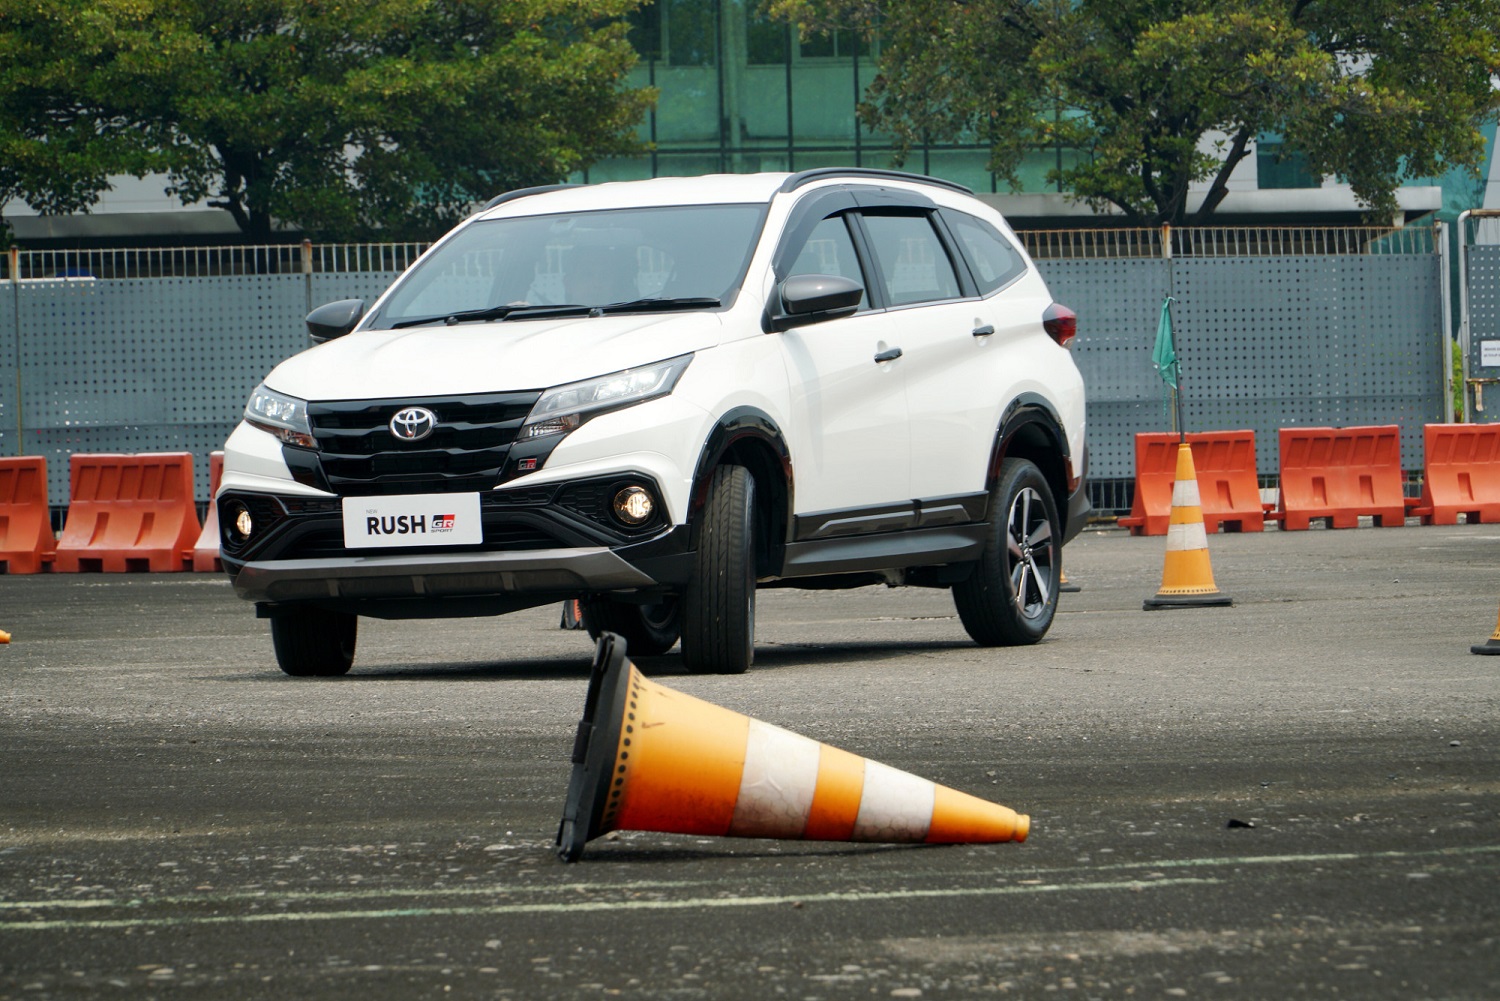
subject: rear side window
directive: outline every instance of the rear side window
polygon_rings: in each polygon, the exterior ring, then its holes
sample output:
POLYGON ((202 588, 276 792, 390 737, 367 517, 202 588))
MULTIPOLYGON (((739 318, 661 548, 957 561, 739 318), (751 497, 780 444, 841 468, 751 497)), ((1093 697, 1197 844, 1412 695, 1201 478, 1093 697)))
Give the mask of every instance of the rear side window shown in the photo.
POLYGON ((981 219, 958 211, 944 210, 944 217, 961 245, 964 253, 971 265, 973 274, 982 294, 988 294, 1006 285, 1025 270, 1024 260, 1009 241, 990 224, 981 219))
POLYGON ((951 261, 929 218, 925 214, 895 215, 867 214, 862 219, 892 306, 955 298, 960 294, 959 283, 951 261))

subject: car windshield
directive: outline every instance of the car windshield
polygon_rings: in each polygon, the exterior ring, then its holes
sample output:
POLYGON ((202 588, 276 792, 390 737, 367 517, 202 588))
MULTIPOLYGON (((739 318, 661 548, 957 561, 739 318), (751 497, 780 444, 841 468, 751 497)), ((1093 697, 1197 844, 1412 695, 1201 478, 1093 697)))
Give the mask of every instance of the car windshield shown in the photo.
POLYGON ((755 240, 765 206, 733 204, 651 207, 477 221, 454 236, 403 278, 374 320, 374 327, 385 328, 431 322, 534 317, 558 314, 548 307, 601 307, 630 302, 633 312, 648 311, 657 299, 664 309, 728 305, 739 287, 755 240))

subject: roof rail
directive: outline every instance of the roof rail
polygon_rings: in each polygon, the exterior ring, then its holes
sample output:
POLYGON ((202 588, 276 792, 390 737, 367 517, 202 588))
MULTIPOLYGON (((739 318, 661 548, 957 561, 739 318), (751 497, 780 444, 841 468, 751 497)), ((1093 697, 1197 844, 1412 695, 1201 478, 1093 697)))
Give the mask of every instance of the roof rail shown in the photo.
POLYGON ((890 169, 858 167, 819 167, 796 172, 788 177, 781 186, 780 193, 787 193, 814 181, 832 177, 849 176, 906 181, 936 185, 972 195, 972 189, 958 183, 938 178, 890 169))
POLYGON ((480 211, 486 211, 504 203, 524 197, 579 186, 574 184, 560 183, 556 184, 535 186, 512 190, 496 196, 485 203, 480 211))

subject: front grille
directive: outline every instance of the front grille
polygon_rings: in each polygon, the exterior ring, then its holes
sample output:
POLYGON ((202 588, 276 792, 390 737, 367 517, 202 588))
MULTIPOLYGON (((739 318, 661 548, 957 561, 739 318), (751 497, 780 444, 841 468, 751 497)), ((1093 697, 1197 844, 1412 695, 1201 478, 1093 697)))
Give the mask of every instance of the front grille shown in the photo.
POLYGON ((484 529, 484 544, 477 546, 454 547, 450 546, 345 549, 341 527, 335 525, 304 533, 297 538, 295 545, 277 556, 284 559, 341 558, 357 555, 363 556, 445 554, 478 551, 524 551, 557 548, 566 544, 555 535, 531 525, 493 523, 486 521, 484 529))
POLYGON ((319 449, 317 456, 330 489, 338 494, 357 495, 469 491, 488 489, 498 483, 518 431, 541 393, 532 391, 506 394, 310 403, 307 414, 319 449), (424 406, 436 415, 437 427, 421 441, 403 441, 391 433, 388 423, 398 411, 414 405, 424 406))

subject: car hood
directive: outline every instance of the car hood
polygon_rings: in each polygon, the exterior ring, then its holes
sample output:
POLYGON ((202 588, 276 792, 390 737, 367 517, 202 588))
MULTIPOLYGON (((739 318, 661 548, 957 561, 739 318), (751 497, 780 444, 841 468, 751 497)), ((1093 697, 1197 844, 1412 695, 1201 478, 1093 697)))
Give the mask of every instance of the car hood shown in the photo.
POLYGON ((279 364, 264 380, 271 389, 309 401, 424 397, 542 389, 665 359, 717 344, 724 329, 718 313, 612 316, 425 326, 394 330, 362 330, 311 348, 279 364))

